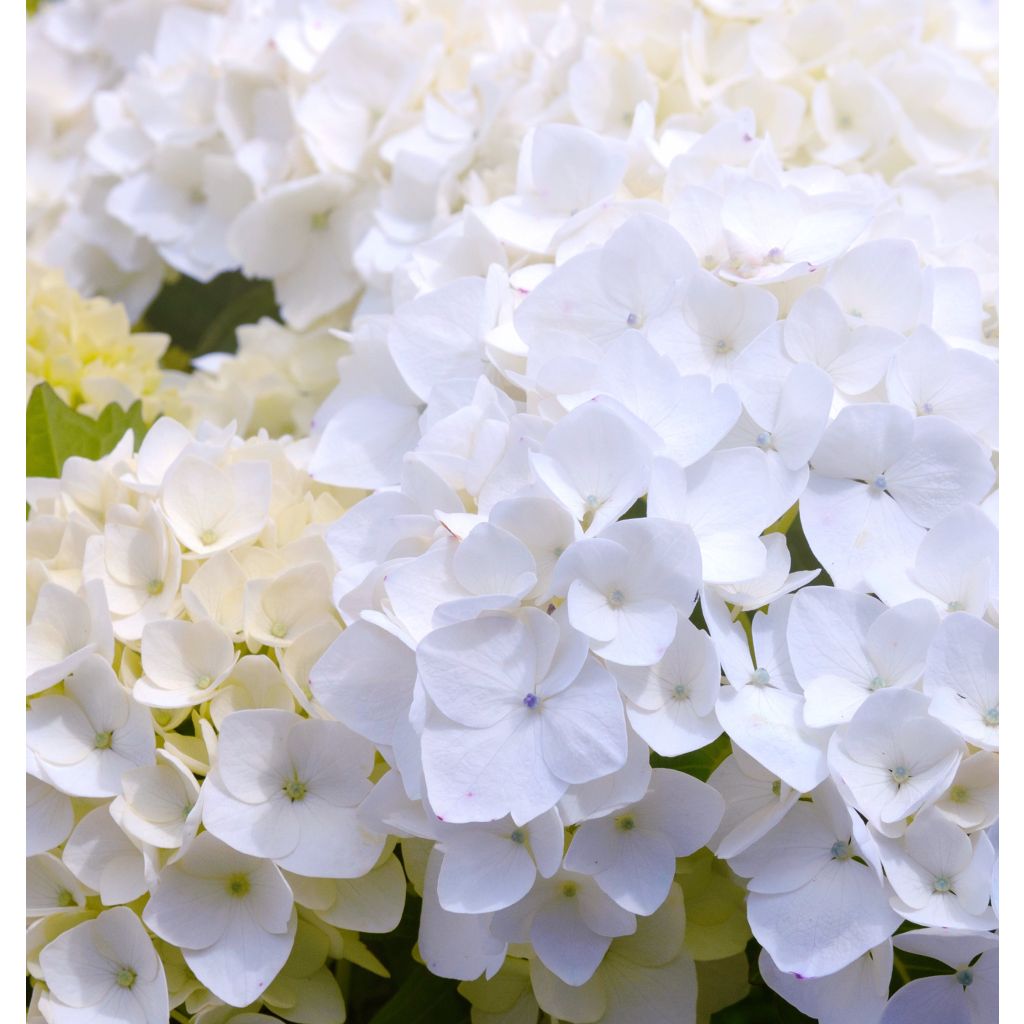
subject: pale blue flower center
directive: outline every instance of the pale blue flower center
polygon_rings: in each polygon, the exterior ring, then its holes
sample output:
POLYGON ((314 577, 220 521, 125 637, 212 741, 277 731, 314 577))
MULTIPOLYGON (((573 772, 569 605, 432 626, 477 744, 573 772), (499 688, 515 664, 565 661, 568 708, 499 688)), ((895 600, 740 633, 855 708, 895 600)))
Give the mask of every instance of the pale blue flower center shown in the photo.
POLYGON ((752 674, 750 680, 754 685, 763 686, 767 685, 770 681, 770 675, 766 669, 762 668, 757 668, 752 674))
POLYGON ((760 448, 765 448, 769 446, 772 440, 773 434, 769 431, 762 431, 757 434, 755 441, 760 448))
POLYGON ((940 876, 933 881, 933 888, 936 893, 944 894, 951 891, 951 883, 949 879, 944 876, 940 876))
POLYGON ((838 840, 831 846, 831 855, 833 859, 842 860, 849 860, 853 855, 849 842, 838 840))
POLYGON ((906 766, 901 764, 889 770, 893 780, 899 785, 905 783, 910 777, 910 773, 906 766))
POLYGON ((880 491, 885 491, 888 485, 885 475, 879 474, 873 482, 873 487, 880 491))
POLYGON ((965 988, 970 986, 974 979, 974 972, 969 968, 963 968, 957 972, 955 976, 958 983, 962 985, 965 988))
POLYGON ((987 726, 998 726, 999 722, 999 712, 998 707, 993 707, 986 710, 983 716, 983 720, 987 726))
POLYGON ((523 699, 523 704, 528 708, 532 709, 537 705, 538 701, 537 695, 533 693, 528 693, 523 699))

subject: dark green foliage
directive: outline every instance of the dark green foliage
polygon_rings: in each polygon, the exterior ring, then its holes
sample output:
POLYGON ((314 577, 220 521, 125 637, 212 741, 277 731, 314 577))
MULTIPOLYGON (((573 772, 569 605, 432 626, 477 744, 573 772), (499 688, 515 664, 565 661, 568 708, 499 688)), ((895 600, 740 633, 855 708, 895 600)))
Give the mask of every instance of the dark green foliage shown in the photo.
POLYGON ((214 352, 233 352, 237 349, 236 327, 257 322, 261 317, 268 316, 280 321, 280 314, 270 281, 250 279, 238 272, 225 272, 206 284, 184 276, 164 286, 143 315, 137 329, 169 334, 173 342, 163 360, 166 367, 184 369, 190 358, 214 352))
POLYGON ((752 938, 746 946, 749 973, 748 978, 751 990, 744 999, 713 1014, 711 1018, 712 1024, 814 1024, 813 1020, 803 1015, 767 986, 760 974, 757 961, 762 947, 752 938))
POLYGON ((811 550, 803 530, 799 513, 786 532, 786 539, 791 557, 791 572, 806 570, 820 569, 819 575, 812 581, 811 585, 835 586, 827 571, 820 564, 811 550))
POLYGON ((469 1024, 469 1004, 458 994, 456 981, 436 977, 412 958, 411 951, 417 939, 422 900, 410 893, 407 897, 402 919, 394 932, 380 935, 365 934, 361 936, 366 945, 390 972, 391 978, 382 978, 356 966, 352 967, 346 1001, 348 1024, 469 1024))

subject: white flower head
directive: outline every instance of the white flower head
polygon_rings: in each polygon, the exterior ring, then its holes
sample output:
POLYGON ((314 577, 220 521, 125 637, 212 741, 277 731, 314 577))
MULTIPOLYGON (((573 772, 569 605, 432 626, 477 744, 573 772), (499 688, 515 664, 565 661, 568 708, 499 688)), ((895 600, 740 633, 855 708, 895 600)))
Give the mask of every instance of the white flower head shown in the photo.
POLYGON ((626 761, 626 732, 622 702, 612 677, 588 655, 584 637, 534 609, 526 609, 521 618, 504 615, 488 616, 436 630, 420 643, 417 653, 418 674, 434 708, 429 709, 423 734, 423 771, 431 804, 443 821, 491 821, 508 815, 521 824, 552 808, 571 783, 582 783, 611 773, 626 761))
POLYGON ((271 493, 271 470, 266 462, 251 460, 235 462, 223 468, 205 459, 185 454, 175 461, 164 477, 161 503, 168 522, 182 545, 198 555, 206 556, 235 547, 255 538, 268 522, 271 493))
POLYGON ((886 876, 895 893, 891 901, 893 907, 906 919, 925 926, 982 930, 996 927, 995 914, 989 906, 995 850, 983 831, 969 836, 954 822, 934 809, 930 808, 917 814, 900 840, 880 838, 879 849, 886 876))
POLYGON ((97 655, 91 653, 64 683, 64 695, 45 695, 32 701, 27 718, 28 745, 38 761, 44 779, 70 795, 88 797, 112 797, 120 794, 120 777, 129 769, 154 762, 155 748, 152 722, 148 712, 124 691, 109 665, 97 655))
POLYGON ((143 676, 136 681, 132 694, 140 703, 159 708, 178 708, 202 703, 210 699, 229 674, 237 659, 230 638, 210 620, 191 622, 180 620, 162 620, 148 623, 143 629, 141 647, 143 676))
POLYGON ((958 734, 928 713, 928 699, 920 693, 904 689, 883 689, 870 694, 843 729, 836 732, 829 743, 829 768, 851 801, 884 834, 901 833, 908 818, 933 802, 952 783, 964 752, 964 744, 958 734))
POLYGON ((725 803, 713 788, 681 772, 655 768, 648 793, 638 802, 607 816, 591 819, 580 824, 565 855, 566 870, 592 875, 600 888, 626 910, 648 916, 660 907, 668 896, 675 873, 676 858, 687 856, 705 844, 719 826, 725 803))
POLYGON ((373 747, 339 723, 305 719, 284 710, 240 710, 224 720, 220 732, 217 763, 203 786, 203 823, 217 838, 250 855, 269 858, 292 873, 322 877, 348 878, 362 876, 374 866, 384 847, 384 837, 370 832, 357 819, 357 806, 372 788, 367 779, 373 763, 373 747))
POLYGON ((279 870, 271 862, 234 851, 209 833, 201 833, 180 860, 163 868, 143 913, 143 920, 159 937, 180 948, 190 969, 207 988, 230 1006, 244 1007, 259 997, 280 970, 291 951, 297 926, 292 893, 279 870))
POLYGON ((41 692, 67 676, 91 653, 96 652, 109 661, 113 656, 113 636, 104 588, 97 580, 85 584, 81 597, 55 583, 47 582, 41 586, 27 629, 26 648, 27 670, 27 692, 29 696, 41 692))
POLYGON ((777 826, 729 862, 736 872, 749 878, 748 917, 752 930, 780 970, 812 978, 833 974, 888 938, 902 919, 890 908, 864 824, 855 818, 829 783, 814 792, 812 803, 797 802, 777 826))
POLYGON ((714 646, 708 635, 680 616, 675 636, 662 658, 655 665, 636 667, 611 664, 610 669, 627 701, 627 716, 632 729, 658 754, 670 757, 703 747, 721 735, 721 729, 714 712, 720 688, 720 668, 714 646))
POLYGON ((164 1024, 169 1014, 167 983, 163 964, 137 915, 127 908, 119 907, 107 911, 64 932, 45 947, 40 954, 40 963, 48 991, 41 998, 43 1012, 48 1020, 87 1023, 164 1024))
POLYGON ((924 690, 931 698, 930 713, 955 730, 970 744, 988 750, 999 750, 998 631, 987 623, 964 612, 957 612, 947 617, 940 626, 934 642, 930 648, 924 678, 924 690))
POLYGON ((555 570, 554 585, 557 594, 565 594, 569 624, 591 639, 592 649, 607 660, 627 665, 648 665, 659 661, 674 638, 680 613, 687 617, 697 601, 701 569, 700 551, 691 528, 662 518, 615 521, 597 536, 577 541, 562 555, 555 570))
POLYGON ((530 942, 539 959, 558 977, 569 985, 581 985, 591 978, 615 937, 631 934, 636 930, 636 917, 608 897, 591 877, 563 869, 548 879, 538 881, 528 895, 516 904, 495 914, 490 925, 492 933, 511 942, 530 942))

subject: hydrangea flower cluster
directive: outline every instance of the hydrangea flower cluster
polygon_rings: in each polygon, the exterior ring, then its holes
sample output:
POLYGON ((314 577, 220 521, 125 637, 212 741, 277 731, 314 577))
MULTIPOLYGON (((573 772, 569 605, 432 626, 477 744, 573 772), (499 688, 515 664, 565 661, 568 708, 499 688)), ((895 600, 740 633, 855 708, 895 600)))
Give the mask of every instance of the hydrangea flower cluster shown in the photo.
POLYGON ((68 406, 96 414, 111 402, 126 408, 140 398, 148 420, 163 410, 165 377, 158 364, 170 341, 166 334, 132 332, 124 308, 101 297, 86 299, 67 285, 62 272, 30 263, 27 273, 26 348, 26 385, 29 392, 40 382, 48 382, 68 406))
POLYGON ((28 666, 29 958, 37 1020, 221 1023, 342 1021, 344 962, 384 970, 358 935, 395 929, 410 891, 421 898, 415 955, 433 974, 459 982, 476 1024, 708 1021, 707 965, 743 951, 748 933, 712 929, 740 915, 760 947, 759 976, 789 1003, 822 1024, 924 1024, 939 1005, 970 1024, 994 1020, 998 955, 998 451, 993 46, 985 2, 706 0, 694 4, 198 3, 64 1, 34 18, 29 42, 54 75, 29 87, 41 192, 29 198, 34 239, 84 291, 105 291, 140 312, 170 267, 203 280, 232 267, 272 279, 285 321, 241 328, 239 355, 207 355, 178 386, 186 407, 97 461, 69 458, 59 479, 30 481, 28 666), (928 958, 932 968, 890 995, 897 956, 928 958), (706 749, 722 751, 705 782, 680 768, 706 749))
MULTIPOLYGON (((33 251, 67 270, 73 286, 118 297, 137 316, 156 293, 168 267, 204 281, 231 267, 274 281, 287 322, 300 329, 338 308, 391 306, 396 271, 406 294, 425 277, 451 279, 500 257, 493 236, 531 254, 559 251, 558 231, 570 210, 582 214, 624 188, 644 198, 661 185, 647 176, 650 162, 666 164, 731 113, 747 111, 740 130, 719 129, 692 154, 716 163, 743 152, 742 135, 768 135, 784 164, 895 178, 920 224, 889 229, 915 235, 940 210, 930 243, 969 251, 993 275, 992 253, 982 256, 969 227, 994 210, 996 41, 991 0, 820 0, 686 0, 680 3, 477 2, 317 0, 299 5, 251 0, 61 0, 32 19, 29 35, 29 216, 33 251), (464 207, 488 212, 470 220, 471 251, 460 252, 464 207), (551 123, 585 130, 553 134, 532 145, 532 131, 551 123)), ((673 192, 696 182, 676 174, 673 192)))

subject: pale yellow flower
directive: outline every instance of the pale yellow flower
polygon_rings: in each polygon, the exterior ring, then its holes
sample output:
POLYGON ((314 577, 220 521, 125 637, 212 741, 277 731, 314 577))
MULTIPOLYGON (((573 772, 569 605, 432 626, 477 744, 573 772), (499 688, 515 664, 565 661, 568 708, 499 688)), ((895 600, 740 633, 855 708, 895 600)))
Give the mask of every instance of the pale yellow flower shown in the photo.
POLYGON ((124 307, 101 297, 85 298, 68 285, 61 271, 29 263, 27 278, 27 393, 43 380, 49 383, 65 402, 85 413, 96 414, 112 401, 125 408, 141 398, 144 418, 150 420, 164 410, 159 395, 164 377, 159 362, 171 339, 165 334, 133 332, 124 307))

